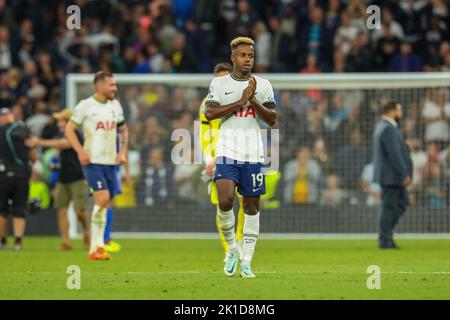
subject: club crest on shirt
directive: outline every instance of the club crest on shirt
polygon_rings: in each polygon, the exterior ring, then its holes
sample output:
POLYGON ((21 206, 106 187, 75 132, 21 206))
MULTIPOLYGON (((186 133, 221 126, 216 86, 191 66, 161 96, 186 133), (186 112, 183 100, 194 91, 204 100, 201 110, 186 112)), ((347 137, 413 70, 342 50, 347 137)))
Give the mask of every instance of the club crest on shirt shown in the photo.
POLYGON ((208 99, 209 99, 213 98, 213 93, 212 95, 213 89, 212 85, 211 87, 210 85, 208 92, 208 99))

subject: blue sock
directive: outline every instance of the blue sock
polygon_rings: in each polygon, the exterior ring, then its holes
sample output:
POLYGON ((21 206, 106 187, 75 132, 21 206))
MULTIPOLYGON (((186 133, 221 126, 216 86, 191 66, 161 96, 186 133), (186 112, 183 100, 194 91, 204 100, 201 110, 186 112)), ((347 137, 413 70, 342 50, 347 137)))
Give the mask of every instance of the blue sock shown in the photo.
POLYGON ((108 208, 107 211, 107 219, 104 236, 104 243, 106 244, 111 241, 111 232, 112 224, 113 212, 112 208, 108 208))

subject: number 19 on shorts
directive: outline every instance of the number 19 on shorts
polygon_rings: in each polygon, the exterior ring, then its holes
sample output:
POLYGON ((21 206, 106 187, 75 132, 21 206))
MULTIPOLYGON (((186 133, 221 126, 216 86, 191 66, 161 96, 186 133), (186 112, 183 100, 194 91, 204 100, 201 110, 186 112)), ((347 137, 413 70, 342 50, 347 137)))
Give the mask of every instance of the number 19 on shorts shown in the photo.
POLYGON ((258 173, 258 174, 253 173, 251 176, 252 176, 253 188, 257 188, 262 187, 263 181, 263 175, 262 173, 258 173))

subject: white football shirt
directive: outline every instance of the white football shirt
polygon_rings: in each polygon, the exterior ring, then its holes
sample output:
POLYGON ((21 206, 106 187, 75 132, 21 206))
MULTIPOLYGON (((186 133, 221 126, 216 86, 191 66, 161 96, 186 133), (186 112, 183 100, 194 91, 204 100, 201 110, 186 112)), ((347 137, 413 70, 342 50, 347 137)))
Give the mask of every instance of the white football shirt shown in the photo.
POLYGON ((123 110, 118 100, 115 99, 104 102, 99 101, 92 96, 79 102, 75 108, 72 116, 70 120, 82 127, 84 138, 84 143, 83 147, 89 156, 92 164, 112 165, 116 165, 117 147, 117 126, 124 122, 124 117, 123 110))
MULTIPOLYGON (((221 119, 220 131, 217 143, 216 157, 227 157, 237 161, 256 162, 264 162, 264 152, 260 129, 260 125, 258 121, 258 116, 249 102, 241 110, 228 115, 221 119)), ((237 79, 231 74, 214 78, 210 85, 208 95, 205 103, 213 102, 222 105, 227 105, 238 101, 241 97, 243 92, 248 85, 248 79, 237 79)), ((265 79, 255 76, 257 84, 255 94, 255 98, 262 104, 269 102, 275 103, 273 89, 269 81, 265 79)))

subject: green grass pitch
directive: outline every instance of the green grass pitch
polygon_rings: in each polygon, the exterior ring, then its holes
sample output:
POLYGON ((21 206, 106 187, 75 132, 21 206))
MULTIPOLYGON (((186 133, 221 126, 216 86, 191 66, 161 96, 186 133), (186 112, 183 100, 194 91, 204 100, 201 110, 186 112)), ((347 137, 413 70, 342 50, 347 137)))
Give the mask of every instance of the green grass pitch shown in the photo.
POLYGON ((57 251, 59 239, 55 237, 30 237, 25 239, 24 251, 0 251, 0 299, 192 299, 196 300, 219 299, 366 299, 450 299, 450 240, 397 240, 401 250, 387 251, 377 250, 375 240, 276 240, 262 239, 258 242, 252 268, 258 277, 254 279, 242 279, 237 276, 229 278, 223 274, 223 253, 218 240, 148 239, 121 239, 122 252, 114 254, 112 261, 87 261, 87 252, 81 249, 81 241, 74 241, 75 250, 68 252, 57 251), (66 281, 69 276, 66 272, 69 265, 78 265, 81 270, 81 290, 67 290, 66 281), (370 275, 366 273, 368 265, 378 265, 381 269, 381 290, 368 290, 366 281, 370 275))

